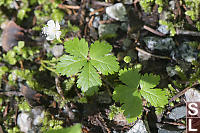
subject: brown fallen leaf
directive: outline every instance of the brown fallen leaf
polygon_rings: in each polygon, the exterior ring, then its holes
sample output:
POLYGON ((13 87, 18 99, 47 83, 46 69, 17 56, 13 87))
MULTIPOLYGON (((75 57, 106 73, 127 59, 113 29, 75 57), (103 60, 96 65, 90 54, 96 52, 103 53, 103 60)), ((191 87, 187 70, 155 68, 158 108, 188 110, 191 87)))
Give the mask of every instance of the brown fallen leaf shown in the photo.
POLYGON ((45 95, 38 93, 34 90, 33 90, 30 88, 22 84, 20 84, 20 90, 22 94, 30 105, 32 106, 36 106, 43 105, 48 106, 52 103, 49 102, 51 102, 51 98, 46 95, 45 95))
POLYGON ((23 28, 19 26, 13 21, 11 21, 7 22, 7 23, 3 30, 2 37, 2 44, 3 50, 8 51, 18 44, 18 41, 22 40, 20 41, 24 40, 24 30, 25 32, 24 28, 23 28))

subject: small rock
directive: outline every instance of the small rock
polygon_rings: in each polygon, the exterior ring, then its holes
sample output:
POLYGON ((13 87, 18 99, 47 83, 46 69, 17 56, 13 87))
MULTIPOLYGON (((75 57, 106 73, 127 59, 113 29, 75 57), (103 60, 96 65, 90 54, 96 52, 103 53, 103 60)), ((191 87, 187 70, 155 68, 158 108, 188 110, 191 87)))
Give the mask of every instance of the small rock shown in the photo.
POLYGON ((106 14, 110 17, 118 21, 127 21, 127 19, 126 15, 127 15, 125 7, 122 3, 117 3, 117 4, 110 6, 106 8, 106 14))
POLYGON ((100 24, 98 28, 98 32, 99 36, 105 39, 108 38, 112 38, 117 36, 117 34, 116 33, 119 27, 119 25, 115 24, 100 24))
POLYGON ((31 129, 31 126, 32 120, 29 113, 27 113, 23 112, 19 114, 17 118, 17 125, 19 126, 20 130, 21 131, 26 133, 30 130, 28 129, 31 129))
POLYGON ((63 53, 63 49, 64 49, 63 45, 56 45, 51 49, 53 50, 51 50, 53 55, 56 57, 58 57, 62 55, 63 53))
POLYGON ((32 109, 31 112, 23 112, 18 115, 17 120, 17 125, 19 126, 20 130, 21 131, 26 133, 31 132, 37 132, 35 131, 39 129, 36 126, 40 125, 42 122, 44 118, 45 114, 42 108, 40 107, 36 107, 32 109))
POLYGON ((145 54, 141 52, 138 52, 138 56, 140 61, 145 61, 150 59, 151 57, 151 55, 145 54))
POLYGON ((190 89, 185 92, 186 101, 189 102, 200 102, 200 92, 197 90, 193 88, 190 89))
POLYGON ((142 120, 138 120, 138 122, 126 133, 148 133, 145 126, 143 121, 142 120))
POLYGON ((177 107, 173 109, 172 110, 169 115, 169 118, 175 120, 182 118, 186 116, 186 106, 180 106, 182 107, 177 107))
POLYGON ((131 44, 133 42, 129 39, 127 38, 123 40, 123 47, 121 47, 125 50, 127 50, 131 44))
POLYGON ((169 33, 168 27, 165 25, 161 25, 158 27, 158 31, 166 35, 167 34, 169 33))
POLYGON ((100 18, 99 16, 96 16, 93 21, 92 25, 94 28, 98 28, 99 24, 100 18))
POLYGON ((46 41, 43 46, 44 48, 47 52, 48 53, 51 51, 50 44, 46 41))
POLYGON ((167 65, 166 70, 168 74, 168 76, 172 77, 177 74, 177 70, 176 72, 175 67, 168 66, 167 65))
POLYGON ((187 62, 191 62, 197 59, 198 55, 198 51, 190 46, 189 45, 188 43, 190 42, 185 42, 182 44, 176 49, 171 52, 171 57, 175 60, 179 60, 183 59, 184 60, 187 62))
POLYGON ((63 45, 56 45, 52 47, 48 44, 50 43, 45 42, 47 43, 44 43, 44 49, 48 52, 46 53, 50 53, 50 52, 56 57, 58 57, 62 55, 63 53, 63 49, 64 49, 63 45))
POLYGON ((33 114, 33 125, 40 125, 44 118, 45 114, 45 113, 41 107, 34 107, 36 108, 32 109, 31 113, 33 114))
POLYGON ((120 29, 124 31, 128 31, 128 23, 124 23, 126 22, 122 23, 121 22, 120 29))
POLYGON ((168 7, 172 10, 176 10, 175 9, 176 4, 174 0, 173 0, 169 2, 169 6, 171 7, 168 7))
POLYGON ((162 39, 164 38, 152 37, 146 37, 143 39, 147 46, 150 50, 156 50, 165 51, 169 51, 175 48, 175 43, 172 38, 166 38, 162 39))

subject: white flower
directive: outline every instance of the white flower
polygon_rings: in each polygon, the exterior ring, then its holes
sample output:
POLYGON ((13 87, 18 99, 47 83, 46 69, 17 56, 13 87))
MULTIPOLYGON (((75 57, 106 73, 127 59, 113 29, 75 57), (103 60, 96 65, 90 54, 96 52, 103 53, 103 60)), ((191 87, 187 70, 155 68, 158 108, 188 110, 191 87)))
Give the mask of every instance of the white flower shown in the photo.
POLYGON ((43 27, 43 29, 42 29, 44 34, 48 35, 47 36, 47 38, 45 39, 50 40, 54 40, 55 38, 59 39, 61 34, 61 31, 58 30, 60 30, 60 26, 58 22, 56 20, 56 24, 53 20, 49 20, 47 23, 47 26, 43 27))

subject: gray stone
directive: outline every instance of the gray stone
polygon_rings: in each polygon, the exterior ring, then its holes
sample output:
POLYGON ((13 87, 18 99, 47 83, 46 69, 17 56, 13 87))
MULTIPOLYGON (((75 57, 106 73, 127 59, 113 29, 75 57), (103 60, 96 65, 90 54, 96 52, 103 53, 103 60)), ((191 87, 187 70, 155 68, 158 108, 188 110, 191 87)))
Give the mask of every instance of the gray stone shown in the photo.
POLYGON ((43 121, 45 114, 45 113, 41 107, 35 107, 35 108, 31 110, 31 112, 33 116, 33 125, 37 125, 41 124, 42 120, 43 121))
POLYGON ((171 57, 175 60, 182 60, 182 59, 186 61, 187 62, 191 62, 197 59, 198 55, 198 51, 192 47, 187 44, 190 42, 185 42, 182 44, 176 49, 171 52, 171 57))
POLYGON ((100 19, 99 15, 98 17, 97 15, 94 19, 92 24, 94 28, 98 28, 100 19))
POLYGON ((168 66, 167 65, 166 70, 168 74, 168 76, 172 77, 177 74, 177 70, 176 72, 175 67, 168 66))
POLYGON ((120 29, 124 31, 128 31, 128 23, 124 22, 125 23, 121 23, 120 29))
POLYGON ((20 130, 21 131, 26 133, 35 132, 33 133, 37 132, 38 128, 37 126, 39 126, 42 122, 44 118, 45 114, 45 113, 42 108, 43 107, 37 107, 33 108, 30 112, 23 112, 18 115, 17 120, 17 125, 19 126, 20 130))
POLYGON ((100 24, 98 28, 98 33, 100 37, 105 39, 108 38, 112 38, 117 36, 117 34, 116 33, 119 27, 119 25, 115 24, 100 24))
POLYGON ((158 31, 166 35, 167 34, 169 33, 168 27, 165 25, 161 25, 158 27, 158 31))
POLYGON ((150 59, 151 57, 151 55, 147 54, 142 53, 144 52, 138 52, 138 56, 140 61, 145 61, 150 59))
POLYGON ((169 6, 171 7, 168 7, 172 10, 174 10, 176 5, 174 4, 176 4, 174 0, 173 0, 169 2, 169 6))
POLYGON ((125 7, 122 3, 117 3, 117 4, 110 6, 106 8, 106 14, 110 17, 118 21, 127 21, 127 19, 126 15, 127 15, 125 7))
POLYGON ((175 48, 175 43, 172 38, 166 38, 162 39, 164 38, 152 37, 146 37, 143 39, 147 46, 150 50, 155 50, 166 51, 170 51, 175 48))
POLYGON ((62 55, 63 53, 63 49, 64 49, 63 45, 56 45, 51 49, 53 50, 51 50, 53 55, 56 57, 58 57, 62 55))
POLYGON ((51 51, 50 44, 46 41, 43 46, 44 48, 47 52, 48 53, 51 51))
POLYGON ((177 107, 173 109, 172 110, 169 115, 169 118, 175 120, 182 118, 186 116, 186 106, 180 106, 182 107, 177 107))
POLYGON ((137 123, 126 133, 148 133, 143 121, 142 120, 138 120, 137 123))
POLYGON ((27 113, 23 112, 19 114, 17 118, 17 125, 19 126, 20 130, 21 131, 27 133, 31 128, 32 119, 31 118, 29 113, 27 113))
POLYGON ((200 92, 197 90, 193 88, 190 89, 185 92, 185 97, 187 102, 200 102, 200 92))

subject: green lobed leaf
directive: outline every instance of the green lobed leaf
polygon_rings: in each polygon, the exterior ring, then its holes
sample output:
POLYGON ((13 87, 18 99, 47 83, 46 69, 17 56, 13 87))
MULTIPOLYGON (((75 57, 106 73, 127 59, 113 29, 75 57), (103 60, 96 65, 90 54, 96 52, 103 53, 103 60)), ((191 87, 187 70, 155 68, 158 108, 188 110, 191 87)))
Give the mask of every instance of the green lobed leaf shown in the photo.
POLYGON ((142 114, 143 107, 142 105, 142 101, 137 91, 135 91, 129 99, 124 103, 127 103, 122 105, 122 109, 124 109, 124 114, 126 117, 128 122, 130 123, 137 120, 137 118, 141 116, 142 114))
POLYGON ((71 55, 79 57, 84 58, 86 59, 88 55, 88 49, 89 51, 88 44, 83 37, 80 41, 78 38, 74 38, 73 40, 70 40, 64 43, 64 45, 65 51, 71 55))
POLYGON ((64 56, 60 57, 60 62, 57 64, 56 69, 57 72, 63 74, 61 75, 65 75, 70 76, 75 74, 80 71, 80 70, 84 65, 87 61, 86 59, 75 57, 67 55, 62 55, 64 56))
POLYGON ((90 88, 94 87, 99 86, 102 84, 99 74, 97 73, 95 68, 94 68, 90 62, 86 62, 78 77, 79 78, 77 82, 78 83, 78 87, 81 87, 81 89, 84 93, 85 92, 90 88))
POLYGON ((101 41, 95 41, 92 45, 91 43, 90 51, 90 55, 91 59, 94 59, 104 56, 110 52, 111 52, 112 48, 112 46, 106 42, 105 41, 99 42, 101 41))
POLYGON ((129 70, 125 69, 124 70, 120 70, 120 73, 119 71, 120 78, 119 78, 120 80, 131 88, 137 89, 139 85, 141 75, 140 77, 140 75, 137 69, 136 70, 128 69, 129 70))
POLYGON ((109 51, 110 53, 112 49, 112 46, 105 42, 106 41, 102 42, 96 41, 95 43, 91 44, 90 51, 90 56, 92 65, 99 71, 103 74, 105 75, 112 74, 115 72, 117 72, 119 68, 119 63, 115 60, 117 60, 115 56, 111 55, 109 55, 109 51))
POLYGON ((168 102, 168 97, 166 96, 166 92, 161 89, 155 89, 143 88, 142 90, 141 88, 141 92, 140 90, 142 96, 149 102, 150 102, 152 106, 159 107, 161 107, 167 104, 168 102))
POLYGON ((117 72, 119 68, 119 64, 116 60, 116 57, 111 55, 107 55, 109 56, 105 56, 97 58, 94 59, 94 57, 91 61, 92 65, 99 71, 103 74, 105 75, 112 74, 115 72, 117 72))
POLYGON ((149 74, 144 74, 141 78, 140 83, 140 87, 143 89, 149 88, 153 88, 157 86, 159 83, 160 79, 159 75, 155 75, 151 74, 147 75, 149 74))
POLYGON ((122 105, 122 109, 126 110, 124 112, 124 113, 128 121, 128 122, 132 122, 136 120, 142 113, 142 109, 143 109, 142 105, 142 101, 139 94, 137 90, 138 84, 139 86, 140 76, 137 70, 133 71, 135 70, 129 69, 130 70, 125 69, 124 70, 120 70, 119 74, 120 76, 120 80, 127 85, 120 85, 116 87, 113 93, 113 99, 117 102, 119 102, 124 105, 122 105))
POLYGON ((130 98, 127 96, 129 96, 136 90, 133 90, 127 86, 125 85, 118 85, 115 89, 113 93, 113 96, 112 97, 116 102, 125 103, 126 100, 130 98))

